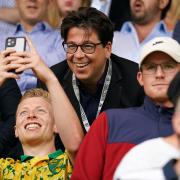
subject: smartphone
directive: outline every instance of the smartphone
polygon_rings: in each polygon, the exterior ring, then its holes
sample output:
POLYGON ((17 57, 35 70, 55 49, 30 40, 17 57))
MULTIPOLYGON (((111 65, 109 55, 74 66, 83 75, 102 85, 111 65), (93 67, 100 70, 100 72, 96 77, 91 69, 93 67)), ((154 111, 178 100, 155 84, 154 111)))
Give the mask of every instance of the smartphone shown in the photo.
MULTIPOLYGON (((26 38, 24 37, 8 37, 6 40, 5 45, 5 49, 13 49, 17 52, 21 52, 25 51, 26 47, 26 38)), ((12 72, 15 73, 15 70, 11 70, 8 72, 12 72)), ((16 74, 20 74, 23 72, 18 72, 20 73, 16 73, 16 74)), ((8 56, 11 54, 7 55, 8 56)))
POLYGON ((21 52, 25 51, 26 47, 26 41, 25 37, 8 37, 6 40, 5 45, 5 49, 13 49, 17 51, 15 52, 21 52))

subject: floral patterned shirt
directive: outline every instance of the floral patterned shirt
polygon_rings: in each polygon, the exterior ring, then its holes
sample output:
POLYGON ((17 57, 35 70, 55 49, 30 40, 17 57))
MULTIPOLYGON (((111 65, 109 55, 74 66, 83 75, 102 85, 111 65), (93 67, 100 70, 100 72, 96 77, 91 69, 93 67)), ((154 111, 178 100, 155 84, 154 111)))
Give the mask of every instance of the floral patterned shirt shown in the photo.
POLYGON ((67 153, 64 153, 60 150, 57 151, 44 157, 40 157, 24 156, 26 155, 21 156, 21 160, 16 161, 12 158, 0 159, 0 179, 8 180, 12 179, 13 180, 52 180, 50 179, 57 180, 69 180, 72 173, 72 166, 68 157, 67 153))

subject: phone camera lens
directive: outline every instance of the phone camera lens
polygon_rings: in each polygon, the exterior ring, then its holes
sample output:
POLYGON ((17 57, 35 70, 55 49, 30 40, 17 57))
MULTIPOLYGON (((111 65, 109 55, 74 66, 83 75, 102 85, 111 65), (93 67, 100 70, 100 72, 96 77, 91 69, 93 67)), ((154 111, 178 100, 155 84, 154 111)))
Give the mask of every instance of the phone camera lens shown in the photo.
POLYGON ((16 39, 14 38, 10 38, 12 39, 8 39, 7 44, 9 47, 14 47, 15 45, 15 43, 16 39))

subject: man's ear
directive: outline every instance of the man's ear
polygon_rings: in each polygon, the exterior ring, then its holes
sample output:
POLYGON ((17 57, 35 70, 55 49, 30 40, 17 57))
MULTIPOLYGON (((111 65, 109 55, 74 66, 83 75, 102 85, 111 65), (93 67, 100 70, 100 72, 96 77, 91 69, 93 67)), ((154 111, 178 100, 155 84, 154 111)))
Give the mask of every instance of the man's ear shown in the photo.
POLYGON ((167 6, 170 0, 160 0, 159 3, 159 8, 162 10, 167 6))
POLYGON ((106 58, 109 59, 111 55, 112 51, 112 43, 110 42, 108 42, 104 48, 105 48, 105 50, 106 58))
POLYGON ((140 70, 137 74, 137 79, 140 85, 143 86, 144 85, 142 72, 140 70))
POLYGON ((56 125, 54 125, 54 132, 57 133, 58 133, 58 130, 56 125))
POLYGON ((15 137, 18 138, 18 132, 15 124, 14 129, 15 133, 15 137))

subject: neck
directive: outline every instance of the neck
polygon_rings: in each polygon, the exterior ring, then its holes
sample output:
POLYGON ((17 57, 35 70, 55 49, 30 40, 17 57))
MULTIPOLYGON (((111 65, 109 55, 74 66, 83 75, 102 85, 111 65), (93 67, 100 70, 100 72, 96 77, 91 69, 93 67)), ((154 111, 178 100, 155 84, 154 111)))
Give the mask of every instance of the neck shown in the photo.
POLYGON ((177 149, 180 150, 180 137, 178 135, 174 134, 165 138, 164 139, 166 142, 170 144, 177 149))
POLYGON ((82 81, 84 87, 91 93, 95 93, 97 89, 97 82, 91 82, 93 83, 90 82, 86 83, 88 82, 84 82, 82 81))
POLYGON ((37 23, 37 22, 32 23, 34 22, 32 22, 30 23, 23 20, 20 21, 20 22, 23 27, 24 28, 26 32, 31 32, 34 27, 37 23))
POLYGON ((136 30, 138 38, 140 43, 149 35, 157 23, 160 21, 158 17, 157 19, 152 19, 154 20, 148 23, 142 24, 138 24, 134 23, 134 26, 136 30))
POLYGON ((81 80, 82 83, 85 88, 88 89, 89 92, 94 93, 96 92, 97 88, 97 84, 99 80, 100 80, 103 75, 104 71, 105 73, 106 68, 106 64, 105 63, 101 70, 101 72, 97 73, 99 74, 94 75, 94 77, 90 79, 86 80, 88 79, 84 80, 81 80))
POLYGON ((24 153, 25 155, 34 156, 43 157, 47 155, 56 151, 55 145, 53 140, 53 143, 52 141, 48 143, 49 142, 47 142, 35 145, 27 144, 22 144, 24 153))
POLYGON ((165 101, 167 102, 157 102, 156 104, 166 108, 173 108, 175 106, 169 101, 165 101))

